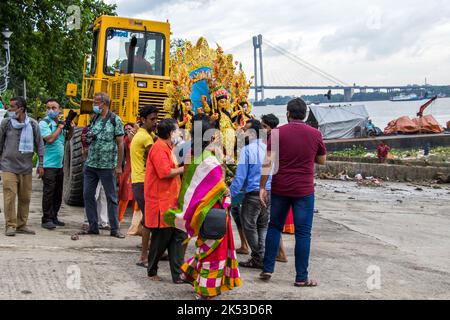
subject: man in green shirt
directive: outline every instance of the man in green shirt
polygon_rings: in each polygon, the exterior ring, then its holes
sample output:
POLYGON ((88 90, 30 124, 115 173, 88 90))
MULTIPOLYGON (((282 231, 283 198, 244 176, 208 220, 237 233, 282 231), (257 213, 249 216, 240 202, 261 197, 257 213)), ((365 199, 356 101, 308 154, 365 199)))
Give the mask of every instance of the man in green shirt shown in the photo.
POLYGON ((43 161, 44 173, 42 178, 43 186, 42 211, 43 209, 42 227, 48 229, 54 229, 58 226, 64 226, 65 224, 58 220, 58 213, 62 202, 63 180, 64 176, 63 171, 63 162, 65 138, 70 139, 73 132, 73 125, 69 131, 64 130, 64 123, 60 123, 58 118, 61 111, 59 100, 53 99, 47 99, 46 104, 47 114, 39 124, 41 134, 45 144, 45 153, 43 161))
POLYGON ((107 201, 108 215, 111 228, 111 236, 119 238, 126 237, 120 233, 118 219, 117 177, 122 174, 123 146, 124 127, 120 118, 110 111, 110 98, 106 93, 100 92, 94 95, 93 108, 95 115, 89 127, 86 139, 89 145, 87 159, 85 163, 84 176, 84 194, 85 209, 89 224, 89 229, 84 233, 89 234, 99 234, 97 209, 95 197, 95 193, 99 180, 100 180, 105 190, 107 201))

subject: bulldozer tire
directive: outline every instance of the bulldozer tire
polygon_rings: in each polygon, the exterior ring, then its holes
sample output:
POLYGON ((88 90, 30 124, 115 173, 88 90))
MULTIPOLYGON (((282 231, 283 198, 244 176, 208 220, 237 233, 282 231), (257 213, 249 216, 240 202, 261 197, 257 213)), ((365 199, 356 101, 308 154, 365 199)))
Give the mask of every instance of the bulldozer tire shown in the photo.
POLYGON ((83 193, 83 173, 84 161, 82 152, 81 135, 83 128, 77 127, 74 130, 73 136, 71 140, 66 142, 64 161, 64 174, 63 197, 65 204, 73 206, 84 206, 83 193))

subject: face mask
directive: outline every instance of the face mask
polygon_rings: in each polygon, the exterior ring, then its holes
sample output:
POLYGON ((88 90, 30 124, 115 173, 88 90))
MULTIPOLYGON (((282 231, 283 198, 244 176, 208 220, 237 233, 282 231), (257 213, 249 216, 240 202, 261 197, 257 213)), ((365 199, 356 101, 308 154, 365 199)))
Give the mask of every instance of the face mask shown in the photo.
POLYGON ((182 137, 180 136, 172 136, 171 139, 172 144, 176 146, 177 145, 181 142, 182 142, 182 137))
POLYGON ((98 105, 94 105, 93 108, 93 112, 97 114, 100 114, 101 112, 101 110, 99 106, 98 105))
POLYGON ((47 113, 48 117, 52 118, 50 119, 55 119, 59 116, 59 112, 57 112, 52 110, 48 110, 47 113))
POLYGON ((17 114, 13 111, 8 111, 8 117, 12 119, 18 119, 18 118, 17 114))

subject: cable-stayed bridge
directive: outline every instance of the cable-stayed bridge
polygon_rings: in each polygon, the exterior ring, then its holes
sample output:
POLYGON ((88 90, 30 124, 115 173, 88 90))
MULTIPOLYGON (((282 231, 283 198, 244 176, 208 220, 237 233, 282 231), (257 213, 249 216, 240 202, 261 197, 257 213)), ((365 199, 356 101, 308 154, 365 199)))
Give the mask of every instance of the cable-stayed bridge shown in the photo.
POLYGON ((421 86, 414 85, 382 86, 372 86, 352 85, 307 62, 296 55, 273 43, 267 39, 263 39, 262 35, 258 35, 249 40, 226 50, 233 54, 236 60, 243 62, 243 67, 247 74, 254 75, 253 86, 255 93, 255 101, 264 100, 264 94, 265 90, 337 90, 343 92, 345 101, 350 101, 355 91, 363 92, 372 91, 385 91, 390 92, 396 90, 416 90, 418 89, 429 90, 431 86, 427 85, 421 86))

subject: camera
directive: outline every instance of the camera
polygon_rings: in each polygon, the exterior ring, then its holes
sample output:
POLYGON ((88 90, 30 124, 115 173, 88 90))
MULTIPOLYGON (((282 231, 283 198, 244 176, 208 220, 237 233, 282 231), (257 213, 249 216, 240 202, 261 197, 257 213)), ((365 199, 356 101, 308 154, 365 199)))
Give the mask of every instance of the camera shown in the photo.
POLYGON ((71 109, 68 114, 64 122, 65 126, 64 125, 64 130, 68 130, 67 131, 71 129, 71 124, 73 120, 74 120, 77 115, 77 113, 71 109))
POLYGON ((87 146, 91 145, 96 139, 96 135, 93 132, 89 130, 86 134, 85 138, 85 142, 87 146))

